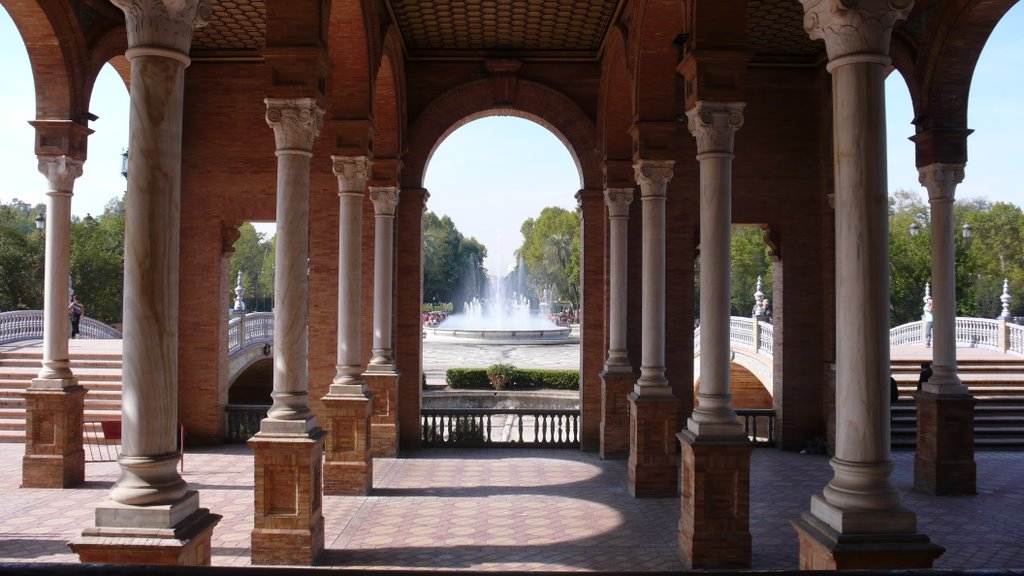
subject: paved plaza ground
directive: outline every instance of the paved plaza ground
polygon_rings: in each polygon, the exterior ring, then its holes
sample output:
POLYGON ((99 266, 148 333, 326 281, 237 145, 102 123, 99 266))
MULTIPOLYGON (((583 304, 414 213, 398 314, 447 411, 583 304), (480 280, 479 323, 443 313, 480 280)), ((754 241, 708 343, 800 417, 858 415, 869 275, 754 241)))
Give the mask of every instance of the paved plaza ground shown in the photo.
MULTIPOLYGON (((482 450, 432 449, 405 453, 400 457, 374 460, 374 491, 367 497, 324 496, 327 549, 320 563, 338 567, 419 570, 445 569, 483 571, 659 571, 684 569, 676 539, 679 499, 634 499, 627 494, 626 461, 603 461, 594 454, 570 450, 482 450)), ((936 563, 936 569, 1024 568, 1024 454, 1017 452, 978 452, 978 496, 934 497, 912 490, 913 452, 895 452, 893 480, 903 494, 906 505, 918 515, 919 529, 948 550, 936 563)), ((93 523, 94 507, 106 498, 119 470, 114 463, 88 464, 86 485, 72 490, 19 489, 22 445, 0 443, 0 562, 77 562, 65 543, 93 523)), ((788 522, 808 510, 811 495, 818 494, 833 475, 826 456, 787 453, 767 448, 754 450, 752 463, 751 524, 754 569, 797 569, 799 542, 788 522)), ((224 517, 213 534, 213 565, 248 566, 253 507, 253 457, 246 445, 228 445, 188 452, 183 477, 201 496, 201 504, 224 517)), ((565 347, 540 346, 534 351, 435 347, 428 343, 424 363, 435 367, 455 357, 461 366, 492 364, 493 355, 521 366, 573 367, 573 351, 565 347)))

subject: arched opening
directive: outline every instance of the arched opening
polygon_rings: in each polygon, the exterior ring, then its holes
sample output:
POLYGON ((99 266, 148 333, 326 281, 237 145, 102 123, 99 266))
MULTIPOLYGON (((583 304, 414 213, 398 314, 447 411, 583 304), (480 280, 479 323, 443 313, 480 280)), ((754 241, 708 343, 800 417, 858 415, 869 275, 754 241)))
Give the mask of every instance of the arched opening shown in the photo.
MULTIPOLYGON (((737 409, 773 409, 773 399, 770 391, 758 377, 749 369, 734 362, 730 364, 730 392, 732 396, 732 408, 737 409)), ((699 407, 699 399, 697 395, 700 389, 700 378, 694 384, 694 405, 699 407)))

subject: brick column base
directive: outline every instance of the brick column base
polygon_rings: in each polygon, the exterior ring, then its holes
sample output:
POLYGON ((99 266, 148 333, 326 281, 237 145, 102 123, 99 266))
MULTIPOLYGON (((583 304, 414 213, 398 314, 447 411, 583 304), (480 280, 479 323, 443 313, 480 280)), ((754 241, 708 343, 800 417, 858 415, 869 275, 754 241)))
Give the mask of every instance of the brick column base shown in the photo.
POLYGON ((628 486, 630 494, 635 497, 676 497, 678 493, 677 414, 679 401, 673 396, 647 398, 631 393, 628 397, 630 405, 630 453, 627 465, 628 471, 628 486))
POLYGON ((373 406, 371 420, 371 454, 375 457, 395 457, 398 453, 398 410, 397 401, 399 372, 378 373, 364 372, 363 376, 373 397, 373 406))
POLYGON ((254 452, 255 484, 254 488, 255 502, 254 527, 251 538, 251 558, 253 564, 274 565, 312 565, 324 549, 324 521, 322 511, 322 462, 325 434, 321 428, 314 428, 308 435, 276 436, 258 434, 248 441, 254 452))
POLYGON ((214 528, 221 519, 220 515, 212 514, 206 509, 200 508, 171 528, 136 528, 98 527, 86 529, 81 536, 68 544, 83 563, 98 564, 137 564, 193 566, 209 566, 211 562, 211 539, 214 528))
POLYGON ((744 437, 735 440, 721 439, 713 440, 701 439, 684 430, 677 435, 682 449, 682 459, 680 483, 682 488, 680 521, 678 531, 680 549, 693 569, 751 568, 752 546, 749 524, 750 474, 751 443, 744 437))
POLYGON ((934 543, 924 534, 862 534, 842 535, 809 513, 805 513, 800 519, 790 522, 798 534, 800 545, 800 570, 894 569, 931 569, 934 560, 943 554, 946 549, 934 543))
POLYGON ((607 460, 628 458, 630 449, 630 417, 631 411, 628 397, 632 391, 637 378, 632 373, 610 373, 603 370, 600 375, 602 380, 600 438, 600 452, 601 458, 607 460))
POLYGON ((974 416, 975 398, 970 395, 940 395, 918 391, 915 395, 917 403, 917 447, 914 465, 914 487, 932 495, 947 496, 970 495, 976 494, 976 465, 974 457, 974 416))
POLYGON ((84 399, 87 390, 78 384, 63 388, 30 388, 25 391, 26 413, 26 441, 22 467, 22 488, 67 488, 84 483, 83 419, 84 399))
POLYGON ((372 461, 370 441, 370 424, 372 405, 372 396, 343 396, 329 394, 322 399, 325 409, 328 431, 323 472, 323 493, 334 495, 368 495, 372 487, 372 461))

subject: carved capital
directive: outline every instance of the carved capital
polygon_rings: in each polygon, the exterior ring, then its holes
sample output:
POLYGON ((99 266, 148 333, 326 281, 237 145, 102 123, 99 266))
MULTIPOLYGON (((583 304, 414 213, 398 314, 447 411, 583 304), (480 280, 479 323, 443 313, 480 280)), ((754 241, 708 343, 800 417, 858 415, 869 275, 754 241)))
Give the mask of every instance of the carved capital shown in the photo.
POLYGON ((605 202, 608 207, 609 218, 628 218, 629 211, 629 207, 634 195, 634 188, 610 188, 605 191, 605 202))
POLYGON ((965 164, 955 164, 935 163, 919 168, 919 182, 927 189, 930 202, 938 202, 943 201, 952 202, 955 198, 955 192, 957 185, 963 181, 965 164))
POLYGON ((674 160, 639 160, 634 165, 635 178, 641 189, 641 197, 658 196, 664 196, 666 185, 673 176, 673 172, 674 160))
POLYGON ((692 135, 696 138, 698 155, 709 153, 732 154, 734 147, 734 134, 744 123, 743 111, 746 103, 738 102, 723 103, 702 101, 686 112, 688 119, 688 128, 692 135))
POLYGON ((144 48, 156 48, 180 53, 186 62, 191 45, 193 30, 206 24, 211 12, 209 0, 111 0, 113 4, 122 10, 125 15, 129 50, 144 48))
POLYGON ((361 196, 364 192, 371 162, 366 156, 342 156, 332 155, 332 169, 338 180, 339 190, 339 195, 353 194, 361 196))
POLYGON ((71 195, 75 179, 81 176, 83 172, 83 162, 68 156, 38 156, 38 169, 46 178, 48 182, 49 194, 60 194, 71 195))
POLYGON ((812 39, 824 39, 830 61, 852 55, 876 55, 888 58, 892 29, 896 20, 905 20, 913 6, 913 0, 800 0, 804 7, 804 27, 812 39))
POLYGON ((264 101, 267 107, 266 119, 268 124, 274 131, 277 151, 295 151, 310 152, 314 141, 322 126, 325 111, 317 106, 315 100, 311 98, 287 99, 265 98, 264 101))
POLYGON ((379 186, 370 186, 369 189, 370 198, 373 204, 375 216, 394 216, 396 207, 399 199, 399 192, 397 187, 391 186, 377 187, 379 186))
POLYGON ((235 252, 234 244, 240 237, 241 233, 239 228, 234 226, 224 225, 221 228, 221 250, 222 256, 229 257, 235 252))

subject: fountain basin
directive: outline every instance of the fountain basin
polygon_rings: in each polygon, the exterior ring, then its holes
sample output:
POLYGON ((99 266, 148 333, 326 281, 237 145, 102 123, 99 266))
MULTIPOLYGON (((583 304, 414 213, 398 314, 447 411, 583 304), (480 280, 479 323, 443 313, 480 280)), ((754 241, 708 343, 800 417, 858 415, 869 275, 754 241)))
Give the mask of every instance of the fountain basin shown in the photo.
POLYGON ((469 328, 449 329, 439 328, 425 328, 424 332, 428 339, 439 341, 493 344, 563 344, 578 341, 578 337, 573 337, 571 327, 556 327, 541 329, 477 329, 469 328))

